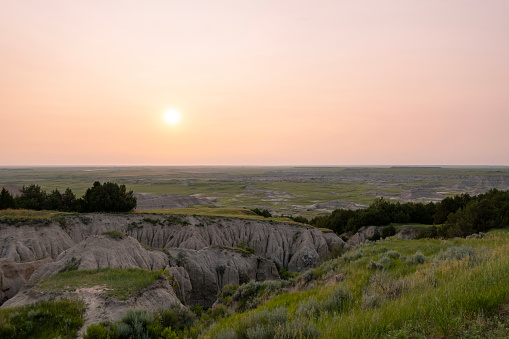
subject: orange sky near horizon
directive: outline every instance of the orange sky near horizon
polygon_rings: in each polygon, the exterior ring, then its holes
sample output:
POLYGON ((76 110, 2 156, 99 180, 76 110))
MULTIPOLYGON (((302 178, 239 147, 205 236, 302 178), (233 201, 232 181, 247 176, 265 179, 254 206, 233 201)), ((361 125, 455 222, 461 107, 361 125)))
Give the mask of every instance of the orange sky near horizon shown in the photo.
POLYGON ((509 165, 509 2, 457 0, 395 1, 153 1, 17 1, 3 2, 0 14, 0 166, 61 165, 463 165, 509 165), (162 114, 172 108, 181 112, 181 121, 174 125, 166 124, 162 114))

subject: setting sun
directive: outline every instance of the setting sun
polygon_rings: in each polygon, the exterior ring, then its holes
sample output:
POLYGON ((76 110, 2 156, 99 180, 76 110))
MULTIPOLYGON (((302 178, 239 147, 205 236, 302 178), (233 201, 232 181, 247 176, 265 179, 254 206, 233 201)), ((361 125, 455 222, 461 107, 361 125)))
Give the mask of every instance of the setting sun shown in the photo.
POLYGON ((177 124, 180 120, 180 112, 174 109, 170 109, 164 113, 164 119, 167 123, 172 125, 177 124))

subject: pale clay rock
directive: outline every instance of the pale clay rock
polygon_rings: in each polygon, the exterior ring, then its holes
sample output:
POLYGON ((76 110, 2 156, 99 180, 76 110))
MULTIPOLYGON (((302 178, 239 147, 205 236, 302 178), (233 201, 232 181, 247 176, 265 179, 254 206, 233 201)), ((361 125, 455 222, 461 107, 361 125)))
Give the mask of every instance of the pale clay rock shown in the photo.
MULTIPOLYGON (((253 280, 278 279, 274 262, 292 271, 303 271, 315 266, 335 248, 345 246, 344 242, 333 233, 324 233, 312 227, 258 220, 216 217, 154 215, 132 214, 86 214, 66 217, 65 228, 56 222, 49 224, 23 224, 15 226, 0 223, 0 258, 9 258, 15 261, 33 260, 44 256, 56 260, 41 267, 24 281, 33 281, 58 272, 73 258, 81 259, 78 269, 87 269, 103 267, 138 267, 148 269, 168 268, 178 284, 174 284, 179 299, 186 304, 198 303, 208 306, 213 304, 216 295, 223 285, 244 283, 253 280), (256 255, 244 256, 240 253, 224 247, 237 247, 241 245, 254 248, 256 255), (100 234, 111 229, 128 234, 124 239, 116 240, 100 234), (162 251, 147 251, 139 243, 155 248, 165 249, 174 258, 170 260, 162 251), (185 260, 179 264, 175 261, 180 252, 185 253, 185 260)), ((25 283, 19 281, 17 290, 25 283)))

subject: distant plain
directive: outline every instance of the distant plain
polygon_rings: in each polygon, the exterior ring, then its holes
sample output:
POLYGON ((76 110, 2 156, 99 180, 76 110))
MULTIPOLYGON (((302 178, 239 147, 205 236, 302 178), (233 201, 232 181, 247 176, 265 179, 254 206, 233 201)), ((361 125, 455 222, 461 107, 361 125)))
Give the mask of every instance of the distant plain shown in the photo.
MULTIPOLYGON (((363 205, 368 205, 381 196, 393 200, 404 200, 402 193, 422 190, 448 196, 464 193, 477 194, 492 188, 509 189, 509 167, 392 167, 383 167, 30 167, 8 167, 0 168, 0 186, 9 184, 19 186, 37 184, 47 191, 55 189, 62 191, 69 187, 79 197, 95 181, 124 184, 136 193, 195 195, 202 197, 216 198, 214 204, 219 207, 227 207, 266 208, 278 214, 300 214, 308 217, 322 214, 334 209, 334 202, 345 202, 363 205)), ((416 201, 437 201, 424 195, 412 198, 416 201)))

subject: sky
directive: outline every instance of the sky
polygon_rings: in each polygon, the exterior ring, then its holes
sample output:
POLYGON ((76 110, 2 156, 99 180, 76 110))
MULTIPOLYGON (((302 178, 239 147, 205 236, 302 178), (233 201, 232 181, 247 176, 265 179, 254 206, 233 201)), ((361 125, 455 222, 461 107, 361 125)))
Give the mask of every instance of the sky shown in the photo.
POLYGON ((209 1, 135 0, 37 1, 2 1, 0 19, 0 166, 205 165, 299 165, 311 166, 386 165, 509 165, 509 1, 427 0, 258 1, 219 0, 209 1), (171 109, 181 112, 180 122, 168 125, 162 114, 171 109))

